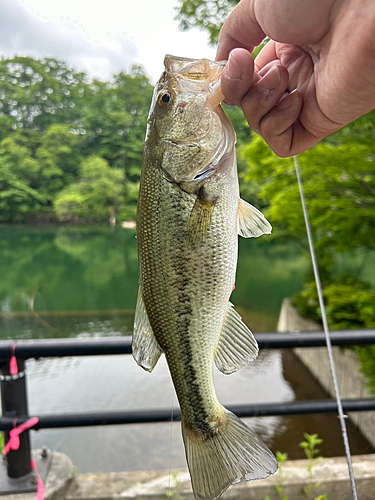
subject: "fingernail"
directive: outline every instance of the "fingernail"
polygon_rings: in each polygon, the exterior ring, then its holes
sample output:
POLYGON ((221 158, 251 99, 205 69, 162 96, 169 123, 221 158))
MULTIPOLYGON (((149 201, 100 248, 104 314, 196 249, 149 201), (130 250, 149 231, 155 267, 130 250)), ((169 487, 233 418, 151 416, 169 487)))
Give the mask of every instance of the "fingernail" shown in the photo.
POLYGON ((226 76, 230 78, 231 79, 236 80, 241 79, 243 73, 243 69, 241 65, 238 64, 231 53, 229 56, 228 62, 227 63, 225 69, 226 76))
POLYGON ((278 105, 277 108, 281 111, 286 110, 290 108, 295 104, 298 102, 298 94, 299 96, 297 89, 294 89, 291 93, 284 98, 278 105))
POLYGON ((281 80, 280 70, 279 69, 277 65, 275 65, 271 67, 271 68, 259 82, 259 88, 262 90, 267 90, 269 91, 274 89, 280 84, 281 80))

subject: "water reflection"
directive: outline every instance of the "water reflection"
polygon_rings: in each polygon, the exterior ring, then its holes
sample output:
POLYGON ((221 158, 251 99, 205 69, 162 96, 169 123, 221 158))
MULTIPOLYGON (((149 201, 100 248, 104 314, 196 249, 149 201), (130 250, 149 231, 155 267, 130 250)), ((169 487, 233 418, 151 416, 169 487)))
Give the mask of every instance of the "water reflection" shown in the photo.
MULTIPOLYGON (((100 411, 163 408, 178 407, 165 359, 161 358, 152 375, 137 367, 131 356, 104 356, 100 357, 68 358, 64 361, 56 359, 28 362, 30 406, 31 413, 35 414, 55 412, 100 411)), ((79 472, 98 471, 144 470, 155 468, 165 469, 169 467, 170 453, 170 435, 172 426, 172 453, 173 467, 186 467, 179 423, 172 424, 157 424, 99 427, 87 429, 62 429, 54 431, 41 431, 33 435, 33 446, 47 445, 50 449, 59 449, 71 457, 79 472)), ((224 405, 272 401, 285 401, 294 399, 294 392, 282 376, 281 353, 276 351, 263 352, 259 359, 236 374, 226 377, 215 370, 215 382, 219 398, 224 405)), ((267 443, 272 444, 273 437, 282 424, 282 417, 260 418, 250 419, 249 424, 267 443)))
MULTIPOLYGON (((127 334, 131 332, 134 307, 138 286, 136 238, 134 230, 127 230, 97 226, 54 227, 0 226, 0 338, 39 338, 76 336, 83 331, 93 335, 127 334), (37 315, 29 314, 31 298, 37 315)), ((309 262, 295 245, 265 244, 260 240, 240 240, 239 251, 239 263, 235 290, 232 299, 247 323, 255 331, 270 331, 275 329, 278 314, 282 300, 301 288, 309 262)))
POLYGON ((30 299, 35 292, 35 310, 40 311, 75 311, 123 309, 133 309, 137 288, 137 251, 134 231, 125 231, 121 229, 112 229, 105 227, 49 227, 45 228, 0 226, 0 274, 2 278, 0 285, 0 311, 4 313, 13 312, 28 311, 30 299))

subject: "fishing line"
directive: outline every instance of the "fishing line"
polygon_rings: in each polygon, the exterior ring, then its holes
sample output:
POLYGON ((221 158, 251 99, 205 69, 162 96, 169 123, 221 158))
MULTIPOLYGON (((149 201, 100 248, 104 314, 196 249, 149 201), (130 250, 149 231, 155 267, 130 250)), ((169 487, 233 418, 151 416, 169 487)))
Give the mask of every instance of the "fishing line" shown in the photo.
POLYGON ((335 397, 337 404, 339 417, 343 439, 347 462, 352 492, 353 500, 357 500, 357 493, 351 454, 350 449, 345 420, 346 416, 344 415, 337 378, 335 365, 326 312, 321 284, 319 271, 316 258, 312 233, 308 216, 299 169, 299 164, 297 156, 294 156, 294 162, 297 178, 301 200, 305 222, 315 278, 321 312, 329 359, 334 386, 335 393, 335 397))
POLYGON ((173 383, 171 386, 171 420, 170 433, 169 454, 169 479, 168 490, 170 493, 171 489, 171 473, 172 453, 172 442, 173 422, 173 413, 174 407, 173 409, 174 396, 173 383))

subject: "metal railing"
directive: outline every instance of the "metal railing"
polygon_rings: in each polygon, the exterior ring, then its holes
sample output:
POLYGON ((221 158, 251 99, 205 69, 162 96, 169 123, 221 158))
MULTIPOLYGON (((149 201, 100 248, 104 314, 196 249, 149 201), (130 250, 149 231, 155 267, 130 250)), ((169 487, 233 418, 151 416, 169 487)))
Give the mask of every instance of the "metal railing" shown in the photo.
MULTIPOLYGON (((38 417, 38 422, 33 429, 107 425, 164 422, 171 420, 171 408, 144 411, 85 412, 35 415, 28 415, 25 361, 30 358, 105 355, 122 355, 131 353, 131 338, 125 337, 96 339, 75 339, 29 340, 15 341, 0 341, 0 379, 2 414, 0 421, 0 430, 5 434, 5 443, 9 442, 9 433, 15 425, 23 424, 33 417, 38 417), (18 364, 18 375, 10 375, 10 359, 15 354, 18 364)), ((31 465, 31 452, 29 430, 20 435, 20 447, 16 450, 11 450, 7 456, 4 468, 0 470, 0 493, 35 491, 36 486, 31 465), (26 487, 24 477, 31 478, 26 487)), ((323 400, 229 406, 228 408, 239 416, 243 417, 337 412, 337 404, 335 400, 323 400)), ((316 347, 325 346, 324 332, 310 332, 276 333, 260 333, 255 335, 260 349, 273 349, 303 347, 316 347)), ((366 330, 345 330, 331 332, 332 345, 341 346, 375 344, 375 328, 366 330)), ((343 399, 343 408, 345 412, 371 411, 375 410, 375 398, 343 399)), ((181 419, 180 411, 173 410, 173 420, 177 421, 181 419)))

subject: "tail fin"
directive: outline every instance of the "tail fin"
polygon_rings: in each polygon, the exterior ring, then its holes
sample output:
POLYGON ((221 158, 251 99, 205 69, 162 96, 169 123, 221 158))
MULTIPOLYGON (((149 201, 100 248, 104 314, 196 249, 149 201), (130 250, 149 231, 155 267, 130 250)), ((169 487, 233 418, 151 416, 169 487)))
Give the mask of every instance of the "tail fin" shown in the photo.
POLYGON ((278 466, 275 457, 265 444, 234 414, 223 408, 225 415, 225 425, 221 425, 216 431, 205 438, 199 435, 195 440, 182 421, 182 432, 185 445, 186 456, 191 478, 192 486, 194 495, 197 500, 213 500, 219 497, 231 484, 258 479, 263 479, 276 472, 278 466))

